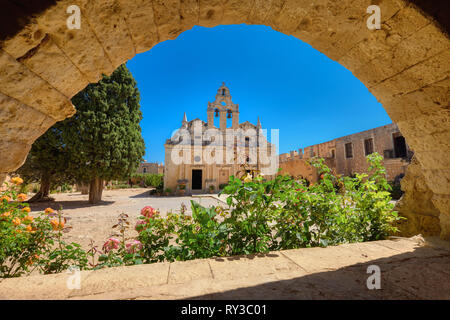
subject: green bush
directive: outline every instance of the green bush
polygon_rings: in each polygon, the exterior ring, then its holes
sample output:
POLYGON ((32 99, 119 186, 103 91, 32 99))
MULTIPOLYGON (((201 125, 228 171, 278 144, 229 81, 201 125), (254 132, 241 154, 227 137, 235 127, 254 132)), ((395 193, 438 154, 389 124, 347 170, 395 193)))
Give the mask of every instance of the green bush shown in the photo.
MULTIPOLYGON (((120 228, 121 239, 109 238, 104 245, 97 263, 94 256, 97 251, 92 248, 88 253, 92 258, 92 268, 193 259, 269 252, 275 250, 334 245, 345 243, 380 240, 397 231, 394 224, 401 219, 393 209, 390 194, 390 187, 385 178, 386 173, 380 155, 372 154, 367 157, 369 164, 368 174, 357 174, 353 177, 343 177, 333 174, 322 159, 314 159, 310 162, 318 171, 320 178, 318 182, 309 184, 303 179, 296 180, 288 176, 279 175, 267 182, 260 176, 249 174, 239 178, 233 176, 221 192, 227 195, 227 207, 213 206, 206 208, 191 200, 192 217, 186 214, 186 206, 182 206, 180 213, 169 213, 166 218, 160 216, 158 211, 148 206, 143 208, 136 228, 138 235, 135 240, 124 235, 129 223, 125 214, 119 215, 119 222, 112 228, 120 228)), ((65 246, 58 235, 50 236, 53 240, 42 248, 38 247, 42 240, 29 238, 16 242, 11 236, 13 228, 12 222, 8 220, 7 225, 2 225, 0 239, 2 275, 11 276, 26 272, 26 260, 36 252, 44 253, 41 269, 45 274, 65 269, 69 263, 78 265, 82 268, 86 268, 86 253, 74 244, 65 246), (20 267, 17 272, 5 269, 12 262, 20 267), (5 263, 5 256, 10 263, 5 263)), ((50 231, 49 223, 44 219, 41 229, 50 231)), ((3 207, 9 204, 3 199, 3 207)))
POLYGON ((24 202, 26 195, 17 193, 19 182, 16 186, 7 184, 7 190, 0 195, 0 278, 17 277, 37 270, 45 274, 62 272, 75 265, 80 269, 87 269, 87 253, 76 243, 67 243, 62 240, 62 231, 67 232, 69 228, 65 225, 66 221, 61 211, 55 212, 49 208, 45 212, 33 217, 29 215, 30 211, 29 205, 24 202))
POLYGON ((163 185, 163 174, 147 174, 145 178, 145 183, 147 187, 155 187, 155 188, 163 185))
POLYGON ((163 184, 163 174, 133 174, 130 179, 133 185, 141 185, 147 187, 153 187, 157 188, 159 186, 163 184))
POLYGON ((228 208, 213 206, 206 208, 191 200, 192 217, 185 215, 185 209, 179 214, 172 214, 166 219, 157 215, 143 218, 139 240, 143 244, 142 259, 147 262, 185 260, 218 256, 228 256, 297 248, 333 245, 344 243, 379 240, 398 230, 392 225, 400 219, 393 209, 389 192, 390 188, 385 178, 385 170, 381 164, 382 158, 377 153, 367 157, 369 164, 369 174, 357 174, 353 177, 334 176, 322 159, 315 159, 310 163, 317 168, 321 179, 316 183, 308 185, 305 180, 295 180, 288 176, 279 175, 274 180, 264 181, 262 177, 253 178, 249 175, 241 178, 231 177, 229 183, 221 193, 227 194, 228 208))
POLYGON ((399 200, 403 194, 404 193, 401 189, 401 185, 399 183, 391 182, 390 183, 391 189, 390 194, 393 200, 399 200))
POLYGON ((111 186, 111 189, 123 189, 130 188, 130 185, 128 184, 124 184, 124 183, 122 184, 115 184, 111 186))

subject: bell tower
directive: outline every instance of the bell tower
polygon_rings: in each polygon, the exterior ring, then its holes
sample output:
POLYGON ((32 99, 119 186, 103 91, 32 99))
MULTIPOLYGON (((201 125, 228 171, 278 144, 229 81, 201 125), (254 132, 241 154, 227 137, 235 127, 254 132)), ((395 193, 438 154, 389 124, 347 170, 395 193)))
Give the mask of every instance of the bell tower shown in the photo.
POLYGON ((220 130, 226 130, 227 126, 227 118, 232 118, 232 128, 237 128, 239 124, 239 105, 232 102, 230 91, 223 81, 221 88, 220 86, 218 90, 214 102, 208 102, 208 107, 207 111, 208 119, 208 127, 213 129, 214 125, 214 117, 219 117, 220 130))

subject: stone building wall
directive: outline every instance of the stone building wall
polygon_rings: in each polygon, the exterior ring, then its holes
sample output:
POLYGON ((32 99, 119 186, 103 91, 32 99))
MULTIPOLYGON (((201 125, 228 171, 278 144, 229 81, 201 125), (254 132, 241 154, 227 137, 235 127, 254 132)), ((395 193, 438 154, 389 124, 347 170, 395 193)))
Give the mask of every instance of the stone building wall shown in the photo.
POLYGON ((150 163, 144 162, 140 164, 138 170, 137 168, 137 173, 142 174, 158 174, 163 173, 163 165, 158 163, 150 163))
MULTIPOLYGON (((303 149, 303 157, 293 155, 292 152, 280 155, 280 163, 281 173, 291 175, 296 177, 301 176, 312 182, 317 180, 317 172, 307 164, 307 160, 313 157, 320 157, 325 159, 325 164, 333 170, 335 174, 350 175, 357 173, 366 172, 368 168, 368 164, 366 160, 366 151, 365 140, 372 139, 373 152, 377 152, 384 156, 384 167, 385 165, 388 180, 392 181, 398 176, 406 173, 406 169, 412 152, 406 144, 406 157, 400 157, 396 154, 394 146, 394 137, 402 136, 396 124, 387 125, 342 137, 330 141, 315 145, 309 146, 303 149), (346 153, 346 144, 351 144, 351 158, 346 153)), ((295 154, 302 154, 301 150, 295 154)))
MULTIPOLYGON (((227 164, 224 157, 223 164, 207 163, 204 157, 205 153, 205 149, 202 150, 203 157, 200 161, 196 161, 195 156, 194 146, 185 146, 183 152, 189 152, 191 156, 191 160, 180 164, 174 162, 172 158, 172 153, 176 152, 173 145, 165 144, 165 151, 164 188, 170 188, 173 193, 181 182, 182 183, 186 184, 186 189, 188 193, 203 193, 209 191, 210 186, 213 186, 216 193, 219 189, 220 185, 228 183, 230 175, 241 176, 245 170, 261 170, 265 166, 258 162, 254 163, 249 163, 244 166, 236 161, 234 164, 227 164), (199 190, 193 190, 192 185, 192 170, 202 170, 202 188, 199 190)), ((266 175, 265 179, 271 179, 272 175, 266 175)), ((225 158, 225 147, 223 148, 223 152, 225 158)), ((247 152, 244 147, 242 152, 247 152)))
MULTIPOLYGON (((336 149, 336 169, 337 173, 345 175, 351 175, 358 172, 367 172, 368 164, 366 160, 365 144, 365 140, 372 139, 373 143, 373 151, 383 155, 385 159, 384 164, 388 173, 388 180, 393 180, 396 176, 405 172, 409 161, 403 161, 395 153, 393 135, 400 132, 396 124, 388 124, 383 126, 335 139, 336 149), (352 153, 352 157, 346 157, 345 144, 351 144, 352 153)), ((406 144, 407 153, 410 152, 409 148, 406 144)))
POLYGON ((331 140, 333 141, 330 141, 314 145, 304 148, 303 153, 303 158, 307 159, 308 158, 316 157, 327 158, 334 158, 333 156, 333 152, 336 148, 336 144, 335 140, 331 140))
POLYGON ((279 165, 280 169, 280 174, 287 175, 297 178, 302 178, 306 179, 310 182, 316 182, 318 178, 317 172, 313 167, 308 164, 306 160, 296 157, 298 158, 291 158, 283 159, 283 161, 280 159, 279 165))

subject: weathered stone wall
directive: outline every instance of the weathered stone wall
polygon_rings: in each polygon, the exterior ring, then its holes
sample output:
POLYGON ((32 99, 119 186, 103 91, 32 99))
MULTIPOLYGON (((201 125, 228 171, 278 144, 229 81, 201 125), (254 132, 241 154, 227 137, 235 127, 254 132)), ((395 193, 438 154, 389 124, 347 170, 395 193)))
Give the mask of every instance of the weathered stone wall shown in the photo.
MULTIPOLYGON (((365 153, 364 139, 372 139, 374 148, 373 151, 383 155, 384 150, 394 150, 393 133, 399 134, 398 127, 394 124, 387 125, 342 137, 330 141, 315 145, 309 146, 301 150, 280 155, 280 168, 282 168, 282 173, 294 176, 301 176, 313 182, 317 181, 317 172, 308 165, 306 161, 313 157, 320 157, 325 159, 325 164, 332 169, 334 173, 348 176, 357 173, 367 172, 368 165, 365 153), (346 159, 345 148, 346 143, 351 143, 353 156, 346 159), (300 158, 299 154, 303 154, 300 158)), ((386 178, 390 181, 394 181, 397 176, 401 174, 405 174, 409 161, 402 158, 395 158, 391 159, 385 158, 383 162, 386 169, 386 178)))
MULTIPOLYGON (((372 139, 374 152, 384 155, 384 150, 394 150, 393 134, 399 132, 397 125, 393 124, 387 125, 346 136, 335 139, 336 149, 336 170, 338 174, 351 175, 357 172, 366 172, 368 168, 368 164, 366 158, 364 141, 367 139, 372 139), (346 143, 351 143, 353 156, 350 158, 346 158, 345 147, 346 143)), ((403 167, 401 166, 402 162, 389 160, 385 160, 384 164, 387 169, 388 174, 388 180, 393 180, 399 174, 405 172, 407 162, 403 162, 403 167)))
POLYGON ((144 174, 144 173, 149 174, 157 174, 163 171, 162 165, 161 165, 158 163, 152 163, 142 162, 144 163, 140 163, 138 170, 137 168, 137 173, 144 174), (145 167, 145 171, 144 169, 145 167))
POLYGON ((292 176, 296 178, 302 178, 306 179, 310 182, 315 183, 318 179, 317 170, 308 164, 306 160, 298 158, 293 158, 295 159, 290 159, 286 161, 279 161, 279 168, 281 169, 280 174, 292 176))
POLYGON ((409 166, 410 162, 404 159, 398 158, 394 159, 385 159, 384 161, 384 165, 386 169, 386 176, 388 181, 395 181, 396 178, 402 175, 406 175, 407 167, 409 166))
POLYGON ((384 106, 392 120, 397 124, 420 162, 426 183, 434 194, 431 200, 440 212, 441 236, 450 239, 450 134, 449 126, 450 41, 444 30, 449 24, 442 12, 448 12, 448 1, 431 1, 319 0, 313 2, 304 0, 57 0, 33 1, 16 0, 2 2, 0 66, 0 175, 18 168, 24 161, 33 141, 56 122, 73 114, 74 110, 69 99, 88 83, 99 80, 102 73, 109 74, 119 65, 139 53, 150 49, 157 43, 177 37, 180 33, 196 25, 211 27, 216 25, 242 23, 267 25, 283 33, 299 38, 352 71, 384 106), (382 25, 380 30, 368 30, 366 9, 371 3, 381 6, 382 25), (67 7, 74 4, 80 6, 82 13, 81 30, 69 30, 66 25, 67 7))
POLYGON ((304 148, 303 153, 303 158, 306 158, 304 159, 315 157, 313 156, 324 158, 328 158, 332 157, 332 150, 336 150, 336 140, 326 142, 310 146, 304 148))
POLYGON ((414 156, 411 163, 408 167, 406 176, 401 181, 401 188, 405 193, 398 202, 395 209, 408 220, 403 220, 399 225, 402 236, 411 236, 420 233, 424 236, 427 236, 439 234, 441 230, 440 226, 439 211, 432 202, 433 192, 429 189, 427 185, 419 163, 414 156))

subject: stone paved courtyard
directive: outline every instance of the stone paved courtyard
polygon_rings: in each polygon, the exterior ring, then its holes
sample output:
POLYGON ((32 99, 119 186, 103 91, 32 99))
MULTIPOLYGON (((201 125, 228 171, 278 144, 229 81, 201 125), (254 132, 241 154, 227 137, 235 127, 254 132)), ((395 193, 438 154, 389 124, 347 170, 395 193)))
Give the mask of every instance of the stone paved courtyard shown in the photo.
POLYGON ((324 248, 309 248, 274 252, 264 255, 254 255, 223 258, 216 258, 170 263, 162 263, 103 269, 95 271, 82 271, 80 289, 70 290, 67 287, 68 274, 42 275, 0 280, 0 299, 183 299, 187 298, 192 299, 450 299, 450 243, 434 238, 428 238, 424 241, 421 237, 415 237, 344 245, 324 248), (378 265, 381 271, 381 290, 367 290, 367 269, 368 265, 378 265))
POLYGON ((187 214, 190 214, 190 201, 193 200, 205 206, 224 204, 212 197, 216 195, 205 195, 193 197, 188 196, 184 197, 178 197, 172 196, 166 197, 149 196, 149 189, 118 189, 116 190, 105 190, 103 193, 103 201, 97 205, 92 205, 88 204, 88 195, 82 195, 79 193, 72 193, 52 194, 51 196, 55 198, 55 202, 47 202, 31 204, 32 213, 36 213, 43 210, 48 207, 58 209, 61 205, 66 217, 70 218, 68 225, 73 226, 72 230, 64 235, 65 240, 76 242, 82 244, 84 248, 88 248, 91 238, 97 245, 101 246, 107 238, 113 235, 114 231, 111 227, 116 224, 118 215, 124 213, 129 214, 131 225, 129 235, 133 236, 138 234, 133 230, 141 209, 145 206, 151 206, 159 210, 164 217, 169 212, 179 212, 180 208, 183 203, 187 206, 187 214))

